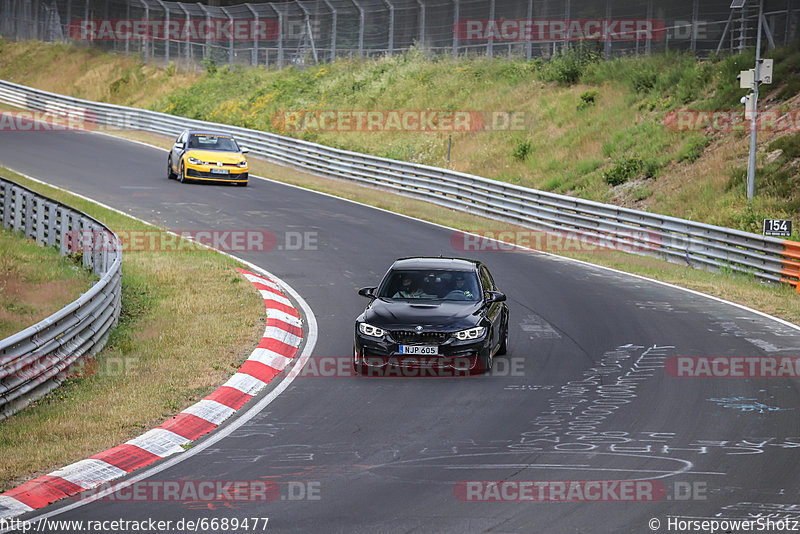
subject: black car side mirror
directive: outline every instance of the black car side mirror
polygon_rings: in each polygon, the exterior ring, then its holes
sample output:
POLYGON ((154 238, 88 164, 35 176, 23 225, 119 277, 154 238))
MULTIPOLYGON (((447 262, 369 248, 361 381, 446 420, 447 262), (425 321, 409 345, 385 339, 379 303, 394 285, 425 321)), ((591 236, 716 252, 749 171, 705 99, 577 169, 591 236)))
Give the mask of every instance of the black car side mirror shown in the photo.
POLYGON ((496 291, 487 291, 486 303, 488 304, 507 301, 507 298, 504 293, 496 291))
POLYGON ((371 299, 375 299, 376 297, 374 294, 376 287, 367 287, 359 289, 358 294, 360 295, 371 299))
POLYGON ((183 149, 184 147, 184 143, 180 142, 176 142, 178 143, 175 143, 175 148, 179 149, 183 149))

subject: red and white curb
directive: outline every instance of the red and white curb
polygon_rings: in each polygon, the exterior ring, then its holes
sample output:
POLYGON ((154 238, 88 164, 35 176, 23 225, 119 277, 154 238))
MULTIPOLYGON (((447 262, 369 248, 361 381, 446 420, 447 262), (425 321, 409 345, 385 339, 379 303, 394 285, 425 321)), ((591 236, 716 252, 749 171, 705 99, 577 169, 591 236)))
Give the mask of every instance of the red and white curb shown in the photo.
POLYGON ((247 279, 253 283, 263 296, 266 308, 266 328, 259 345, 235 374, 223 385, 211 394, 159 426, 127 442, 32 480, 0 495, 0 519, 10 518, 45 506, 55 501, 107 483, 161 459, 186 450, 185 446, 218 426, 251 399, 280 373, 296 354, 303 338, 301 317, 298 311, 273 280, 242 269, 237 269, 247 279))

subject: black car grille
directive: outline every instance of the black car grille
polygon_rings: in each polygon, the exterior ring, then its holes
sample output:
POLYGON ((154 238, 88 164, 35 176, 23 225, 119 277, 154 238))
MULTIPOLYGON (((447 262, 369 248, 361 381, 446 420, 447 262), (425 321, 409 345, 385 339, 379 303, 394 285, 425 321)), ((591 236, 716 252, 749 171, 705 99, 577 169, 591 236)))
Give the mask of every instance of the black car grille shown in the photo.
POLYGON ((432 332, 423 332, 419 333, 414 331, 391 331, 391 337, 400 344, 438 344, 443 343, 450 338, 450 333, 432 332))

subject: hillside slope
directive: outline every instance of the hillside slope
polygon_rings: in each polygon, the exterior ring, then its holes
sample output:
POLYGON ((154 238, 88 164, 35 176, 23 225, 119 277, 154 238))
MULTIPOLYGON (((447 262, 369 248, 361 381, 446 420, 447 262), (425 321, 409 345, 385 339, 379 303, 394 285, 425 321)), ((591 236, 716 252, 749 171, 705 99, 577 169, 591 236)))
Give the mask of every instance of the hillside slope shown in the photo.
POLYGON ((389 58, 275 70, 256 69, 228 71, 208 62, 204 72, 178 73, 172 64, 163 70, 144 65, 132 57, 122 58, 72 46, 0 42, 0 77, 75 96, 154 109, 188 117, 256 128, 358 151, 438 166, 446 166, 449 142, 451 168, 517 184, 757 232, 763 217, 795 218, 800 206, 800 117, 791 122, 800 101, 800 46, 770 51, 766 56, 776 58, 775 83, 763 92, 760 107, 782 117, 783 131, 761 131, 757 197, 751 208, 745 203, 745 180, 748 148, 747 125, 703 129, 709 122, 693 121, 700 129, 681 130, 675 119, 677 112, 723 111, 726 118, 741 121, 739 98, 748 91, 737 88, 736 74, 753 66, 753 53, 698 62, 691 56, 674 54, 603 61, 591 49, 582 49, 545 61, 432 58, 418 50, 389 58), (432 123, 435 131, 420 131, 415 122, 429 112, 443 112, 432 123), (466 117, 471 129, 452 128, 452 117, 466 117), (369 128, 365 112, 383 110, 369 128), (487 128, 473 129, 483 121, 487 128), (516 120, 518 128, 505 127, 516 120))

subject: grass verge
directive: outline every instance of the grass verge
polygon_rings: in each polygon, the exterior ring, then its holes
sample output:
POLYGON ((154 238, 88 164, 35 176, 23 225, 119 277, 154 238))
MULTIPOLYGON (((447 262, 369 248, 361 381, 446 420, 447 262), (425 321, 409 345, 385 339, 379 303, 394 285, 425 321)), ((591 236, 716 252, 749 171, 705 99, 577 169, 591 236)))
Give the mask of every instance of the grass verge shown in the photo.
POLYGON ((76 299, 91 286, 91 281, 98 279, 92 272, 84 269, 69 257, 60 257, 58 250, 52 247, 40 247, 32 240, 26 239, 22 233, 0 228, 0 303, 0 340, 41 321, 76 299))
MULTIPOLYGON (((176 247, 176 251, 152 252, 128 252, 123 255, 122 310, 118 326, 112 333, 105 349, 83 368, 79 376, 68 378, 62 386, 11 418, 0 423, 0 491, 7 490, 27 480, 121 443, 159 424, 212 391, 236 370, 255 346, 264 328, 263 300, 252 286, 234 270, 238 262, 221 254, 192 247, 176 247)), ((4 169, 0 169, 3 176, 87 213, 103 222, 113 230, 157 230, 152 227, 59 190, 30 180, 4 169)))

